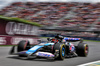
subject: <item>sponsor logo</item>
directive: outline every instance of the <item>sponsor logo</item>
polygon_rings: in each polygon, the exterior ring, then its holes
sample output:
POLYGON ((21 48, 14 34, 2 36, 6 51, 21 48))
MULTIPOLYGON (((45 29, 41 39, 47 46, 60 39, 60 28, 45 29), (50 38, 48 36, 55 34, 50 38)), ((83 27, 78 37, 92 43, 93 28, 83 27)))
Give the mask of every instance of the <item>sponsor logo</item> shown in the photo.
POLYGON ((8 22, 6 26, 6 33, 9 35, 13 35, 17 34, 22 35, 37 35, 37 30, 39 29, 35 26, 30 25, 22 23, 10 22, 8 22))
POLYGON ((39 56, 46 57, 54 57, 54 55, 52 54, 40 52, 39 51, 37 55, 39 56))
POLYGON ((6 37, 0 37, 0 44, 6 44, 6 37))
POLYGON ((12 45, 13 44, 17 44, 22 40, 27 40, 31 43, 29 44, 38 43, 37 40, 37 39, 30 38, 20 37, 12 37, 11 40, 12 45))

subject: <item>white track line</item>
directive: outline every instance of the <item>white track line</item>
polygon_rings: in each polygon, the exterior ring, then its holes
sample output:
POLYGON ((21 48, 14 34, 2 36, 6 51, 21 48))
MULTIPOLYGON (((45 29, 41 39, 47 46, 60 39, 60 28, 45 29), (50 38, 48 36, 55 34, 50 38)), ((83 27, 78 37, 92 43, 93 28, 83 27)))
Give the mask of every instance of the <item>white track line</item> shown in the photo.
POLYGON ((100 60, 92 62, 91 62, 79 65, 76 66, 85 66, 91 64, 98 63, 99 62, 100 64, 100 60))

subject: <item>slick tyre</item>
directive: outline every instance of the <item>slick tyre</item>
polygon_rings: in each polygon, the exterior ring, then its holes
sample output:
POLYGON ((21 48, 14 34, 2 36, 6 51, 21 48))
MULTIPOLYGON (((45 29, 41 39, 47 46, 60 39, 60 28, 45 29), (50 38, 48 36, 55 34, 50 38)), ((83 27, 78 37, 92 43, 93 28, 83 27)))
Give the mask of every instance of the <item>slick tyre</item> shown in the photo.
POLYGON ((58 49, 59 51, 59 56, 55 59, 60 60, 64 60, 64 59, 66 55, 66 48, 65 44, 58 44, 60 43, 54 45, 54 47, 55 53, 58 49))
POLYGON ((27 50, 30 48, 30 44, 29 41, 23 40, 19 42, 18 45, 17 50, 18 52, 22 51, 27 50))
POLYGON ((77 51, 78 56, 81 56, 86 57, 87 56, 89 52, 89 48, 88 44, 84 43, 79 43, 77 47, 76 53, 77 51))
MULTIPOLYGON (((29 41, 23 40, 19 42, 17 47, 17 51, 20 52, 21 51, 28 50, 30 48, 30 44, 29 41)), ((23 57, 23 55, 18 55, 21 57, 23 57)))

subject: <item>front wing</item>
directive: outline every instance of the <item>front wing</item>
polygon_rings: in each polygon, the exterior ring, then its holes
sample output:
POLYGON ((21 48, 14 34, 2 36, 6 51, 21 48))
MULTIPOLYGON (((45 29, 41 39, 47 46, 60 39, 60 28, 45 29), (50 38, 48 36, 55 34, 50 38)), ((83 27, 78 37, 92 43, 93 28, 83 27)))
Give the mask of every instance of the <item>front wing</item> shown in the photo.
POLYGON ((9 54, 12 55, 22 55, 28 57, 33 56, 40 57, 53 58, 55 57, 55 55, 51 53, 47 52, 41 52, 39 51, 35 53, 27 53, 28 50, 19 52, 15 51, 15 46, 13 46, 10 51, 9 54))

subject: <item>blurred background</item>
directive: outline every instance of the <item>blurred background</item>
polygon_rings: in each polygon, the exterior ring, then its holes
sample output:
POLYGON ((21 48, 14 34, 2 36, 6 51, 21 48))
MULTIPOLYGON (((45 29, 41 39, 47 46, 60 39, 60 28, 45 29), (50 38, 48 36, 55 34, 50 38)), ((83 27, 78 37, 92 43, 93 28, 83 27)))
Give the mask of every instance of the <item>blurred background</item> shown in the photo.
POLYGON ((68 37, 76 37, 83 38, 87 40, 96 40, 100 41, 100 0, 64 0, 52 0, 54 1, 48 0, 8 0, 0 0, 0 36, 0 44, 2 45, 6 45, 17 44, 20 40, 27 39, 32 43, 30 44, 36 43, 34 44, 38 43, 35 41, 41 37, 54 37, 55 34, 61 34, 68 37))

